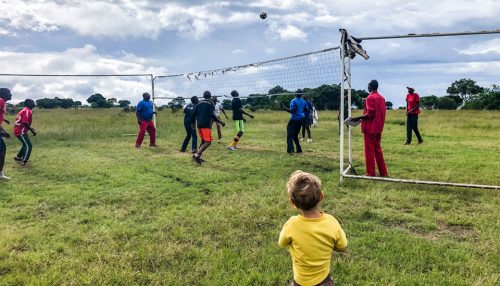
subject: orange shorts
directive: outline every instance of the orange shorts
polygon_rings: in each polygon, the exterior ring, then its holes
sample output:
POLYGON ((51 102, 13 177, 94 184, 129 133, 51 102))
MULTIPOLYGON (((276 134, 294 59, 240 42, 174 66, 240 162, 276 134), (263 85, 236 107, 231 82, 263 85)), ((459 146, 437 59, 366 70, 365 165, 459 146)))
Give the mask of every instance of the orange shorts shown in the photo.
POLYGON ((199 128, 198 131, 200 137, 203 141, 207 142, 211 142, 213 141, 212 136, 212 132, 211 128, 199 128))

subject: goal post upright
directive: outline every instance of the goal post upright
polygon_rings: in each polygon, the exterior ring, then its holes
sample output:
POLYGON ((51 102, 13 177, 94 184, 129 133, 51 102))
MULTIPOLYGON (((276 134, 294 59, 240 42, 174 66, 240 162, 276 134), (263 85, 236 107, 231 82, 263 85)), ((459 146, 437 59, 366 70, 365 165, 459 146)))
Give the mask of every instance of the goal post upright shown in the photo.
POLYGON ((344 114, 344 97, 345 87, 344 83, 345 79, 345 38, 343 30, 340 30, 341 36, 341 44, 340 48, 341 50, 340 54, 341 56, 340 62, 341 66, 340 70, 341 76, 340 102, 340 113, 339 120, 341 121, 339 125, 340 129, 340 135, 339 166, 339 184, 342 184, 343 180, 344 168, 344 126, 343 122, 344 114))
MULTIPOLYGON (((340 127, 340 184, 342 184, 344 178, 350 178, 376 181, 428 185, 454 187, 474 188, 483 189, 489 189, 500 190, 500 186, 496 185, 485 185, 462 183, 420 180, 380 177, 376 177, 348 174, 352 169, 352 128, 348 126, 348 156, 349 164, 345 170, 344 167, 344 125, 342 120, 340 127)), ((404 35, 379 36, 369 37, 357 37, 361 40, 380 40, 395 39, 416 38, 439 37, 462 36, 496 34, 500 34, 500 29, 492 30, 440 33, 408 34, 404 35)), ((344 93, 345 91, 344 80, 347 80, 348 86, 348 115, 351 116, 352 107, 351 94, 351 58, 347 59, 347 73, 345 73, 345 38, 343 33, 343 29, 340 29, 341 35, 341 84, 340 109, 340 115, 343 121, 344 111, 344 93)))

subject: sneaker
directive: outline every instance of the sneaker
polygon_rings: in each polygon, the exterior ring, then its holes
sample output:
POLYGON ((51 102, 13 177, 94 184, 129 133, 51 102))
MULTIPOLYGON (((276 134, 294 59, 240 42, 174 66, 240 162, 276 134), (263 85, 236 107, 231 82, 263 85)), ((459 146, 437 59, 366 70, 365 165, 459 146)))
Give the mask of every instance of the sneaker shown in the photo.
POLYGON ((240 149, 241 148, 237 145, 233 147, 236 149, 240 149))
POLYGON ((287 155, 292 156, 295 154, 292 152, 287 152, 287 155))
POLYGON ((197 153, 197 149, 193 149, 192 152, 192 154, 196 154, 197 153))
POLYGON ((14 160, 18 162, 22 162, 22 158, 16 156, 15 158, 14 156, 14 160))
POLYGON ((28 161, 22 161, 24 162, 20 162, 20 166, 25 167, 29 167, 28 161))
POLYGON ((423 140, 421 141, 419 141, 418 144, 423 144, 423 140))
POLYGON ((307 139, 308 144, 309 143, 312 143, 314 141, 311 139, 307 139))
POLYGON ((220 139, 216 141, 218 142, 216 143, 221 144, 221 140, 220 139))
POLYGON ((142 147, 139 145, 135 145, 136 150, 137 149, 140 149, 142 147))
POLYGON ((238 149, 233 146, 229 146, 227 149, 234 151, 235 151, 237 150, 238 149))
POLYGON ((5 174, 0 174, 0 180, 10 180, 11 178, 4 175, 5 174))
POLYGON ((304 138, 301 138, 300 140, 301 142, 304 141, 304 138))
POLYGON ((158 145, 154 144, 151 145, 150 143, 149 147, 158 147, 158 145))
POLYGON ((193 160, 195 160, 195 162, 201 165, 203 161, 202 160, 200 157, 201 156, 196 156, 196 154, 192 156, 193 160))
POLYGON ((411 143, 407 142, 403 145, 411 145, 411 143))

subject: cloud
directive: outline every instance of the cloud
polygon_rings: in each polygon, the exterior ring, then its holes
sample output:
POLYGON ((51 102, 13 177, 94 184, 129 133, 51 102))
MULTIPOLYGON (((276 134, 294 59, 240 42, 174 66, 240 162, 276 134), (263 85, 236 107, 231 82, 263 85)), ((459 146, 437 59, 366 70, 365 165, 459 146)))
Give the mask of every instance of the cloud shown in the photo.
POLYGON ((266 54, 274 54, 276 51, 276 49, 274 48, 266 48, 265 51, 266 54))
POLYGON ((461 54, 469 55, 488 54, 486 53, 500 54, 500 39, 494 39, 489 41, 473 44, 469 47, 470 48, 459 50, 461 49, 457 49, 457 52, 461 54))
MULTIPOLYGON (((155 65, 156 61, 152 59, 138 57, 128 52, 117 58, 99 54, 97 49, 91 45, 86 45, 80 48, 73 48, 60 52, 29 53, 0 51, 0 65, 10 73, 39 74, 147 74, 152 73, 157 75, 166 73, 167 69, 155 65)), ((70 98, 83 101, 94 93, 101 93, 106 97, 112 97, 130 100, 151 89, 151 81, 149 76, 111 77, 56 77, 50 76, 42 77, 0 76, 0 85, 12 88, 14 95, 14 101, 29 98, 37 99, 45 97, 53 97, 70 98)))
POLYGON ((236 49, 232 51, 232 54, 235 55, 242 54, 246 53, 246 51, 241 49, 236 49))
POLYGON ((306 33, 295 26, 289 24, 284 26, 280 26, 279 24, 273 24, 275 25, 271 25, 269 31, 273 34, 277 34, 282 41, 288 41, 297 40, 306 41, 307 39, 307 35, 306 33))

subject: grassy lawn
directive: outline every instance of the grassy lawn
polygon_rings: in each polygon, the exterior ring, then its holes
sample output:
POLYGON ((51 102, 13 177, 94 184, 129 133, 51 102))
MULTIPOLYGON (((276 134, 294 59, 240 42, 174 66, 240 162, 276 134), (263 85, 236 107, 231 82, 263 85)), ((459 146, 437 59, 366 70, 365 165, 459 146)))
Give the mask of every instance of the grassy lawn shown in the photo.
MULTIPOLYGON (((19 168, 12 160, 20 145, 16 138, 8 140, 8 158, 6 173, 14 179, 0 183, 0 285, 283 285, 292 278, 291 260, 287 251, 277 246, 278 235, 284 222, 296 212, 288 206, 284 185, 289 175, 298 169, 314 173, 322 179, 326 197, 322 209, 341 220, 349 241, 349 251, 334 255, 331 272, 338 285, 498 285, 500 281, 500 195, 498 190, 451 188, 349 180, 339 187, 338 169, 339 139, 336 112, 320 112, 320 127, 313 129, 314 144, 304 144, 304 155, 289 157, 285 152, 287 114, 283 112, 256 112, 256 119, 247 121, 240 151, 230 152, 224 145, 213 144, 207 152, 205 165, 197 166, 188 155, 177 151, 184 136, 182 113, 160 112, 158 119, 158 148, 134 149, 134 144, 137 127, 134 114, 113 110, 34 110, 34 125, 40 135, 33 138, 32 168, 19 168)), ((405 117, 402 111, 389 111, 382 142, 390 177, 500 185, 500 112, 424 111, 419 122, 425 144, 405 146, 405 117)), ((354 133, 354 158, 356 170, 364 172, 362 137, 358 128, 354 133)), ((228 143, 235 134, 232 122, 224 130, 224 143, 228 143)))

